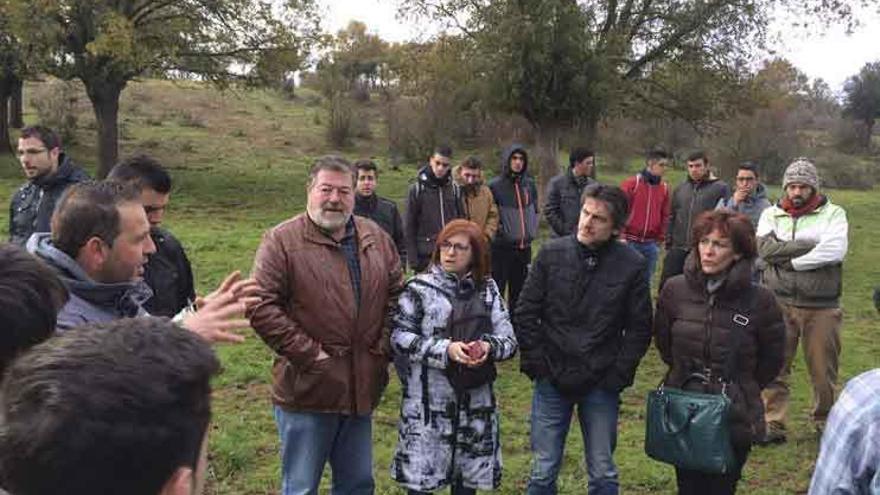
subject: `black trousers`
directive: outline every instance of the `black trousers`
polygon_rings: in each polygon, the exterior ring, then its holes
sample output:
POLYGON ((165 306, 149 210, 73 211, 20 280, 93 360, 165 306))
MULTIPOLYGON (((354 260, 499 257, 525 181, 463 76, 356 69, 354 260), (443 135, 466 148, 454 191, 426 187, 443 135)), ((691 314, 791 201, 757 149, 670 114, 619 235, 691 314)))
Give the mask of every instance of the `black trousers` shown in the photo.
POLYGON ((492 277, 496 282, 502 295, 507 291, 508 308, 512 311, 523 287, 531 260, 531 247, 529 246, 524 249, 519 249, 511 247, 503 247, 493 246, 491 255, 492 277))
MULTIPOLYGON (((462 486, 460 478, 458 481, 450 486, 450 495, 475 495, 476 491, 475 489, 462 486)), ((431 492, 425 492, 414 490, 407 490, 408 495, 431 495, 431 492)))
POLYGON ((689 251, 681 248, 670 248, 666 253, 664 260, 663 268, 659 285, 660 290, 662 288, 667 279, 683 273, 685 261, 689 251))
POLYGON ((737 484, 741 476, 742 468, 746 461, 749 450, 742 450, 734 448, 734 454, 739 462, 739 468, 728 474, 715 474, 676 468, 676 475, 678 491, 678 495, 735 495, 737 484))

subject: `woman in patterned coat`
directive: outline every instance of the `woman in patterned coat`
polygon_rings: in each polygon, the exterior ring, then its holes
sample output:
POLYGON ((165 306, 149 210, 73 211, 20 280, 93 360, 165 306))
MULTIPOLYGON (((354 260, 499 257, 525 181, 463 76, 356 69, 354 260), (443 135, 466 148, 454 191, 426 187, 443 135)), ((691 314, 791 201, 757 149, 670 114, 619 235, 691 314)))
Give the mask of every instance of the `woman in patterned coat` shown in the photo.
POLYGON ((501 477, 499 418, 492 383, 495 376, 494 362, 509 359, 515 354, 517 347, 509 315, 494 281, 490 277, 489 247, 478 225, 465 220, 455 220, 446 225, 438 236, 429 270, 409 280, 399 299, 398 308, 393 320, 392 348, 403 394, 399 424, 399 439, 392 465, 392 477, 407 489, 410 495, 429 493, 449 485, 453 495, 471 495, 476 489, 490 490, 498 487, 501 477))

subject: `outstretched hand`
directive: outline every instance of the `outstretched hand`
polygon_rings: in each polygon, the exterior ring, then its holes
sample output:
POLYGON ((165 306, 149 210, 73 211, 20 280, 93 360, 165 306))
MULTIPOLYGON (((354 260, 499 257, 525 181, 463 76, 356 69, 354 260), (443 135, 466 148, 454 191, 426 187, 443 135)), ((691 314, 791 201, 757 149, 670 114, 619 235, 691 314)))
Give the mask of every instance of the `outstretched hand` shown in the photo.
POLYGON ((197 298, 195 302, 197 311, 186 315, 181 322, 184 327, 210 342, 232 342, 236 343, 244 341, 244 336, 232 332, 232 330, 250 327, 249 320, 244 317, 246 310, 260 301, 257 295, 259 287, 254 279, 242 279, 240 271, 234 271, 227 276, 216 290, 205 296, 197 298))

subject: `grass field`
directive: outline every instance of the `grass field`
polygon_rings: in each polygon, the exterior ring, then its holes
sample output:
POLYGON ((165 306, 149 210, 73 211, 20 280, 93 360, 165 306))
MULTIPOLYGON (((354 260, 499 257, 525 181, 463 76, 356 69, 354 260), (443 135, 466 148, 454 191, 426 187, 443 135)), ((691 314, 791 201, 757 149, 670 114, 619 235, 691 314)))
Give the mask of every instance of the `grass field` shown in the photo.
MULTIPOLYGON (((325 146, 320 122, 326 117, 308 94, 292 102, 267 92, 221 93, 192 84, 177 85, 159 80, 132 84, 122 97, 122 156, 138 150, 154 154, 170 167, 176 183, 166 225, 182 240, 192 260, 200 293, 213 288, 230 269, 249 271, 262 231, 304 209, 306 169, 314 157, 333 151, 325 146)), ((272 355, 251 331, 245 344, 218 347, 224 370, 215 383, 214 419, 210 443, 209 494, 276 494, 279 486, 278 445, 267 388, 272 355)), ((879 279, 880 226, 873 215, 880 209, 880 199, 873 191, 829 191, 832 200, 846 207, 850 222, 850 250, 845 267, 843 348, 841 382, 865 370, 880 367, 880 344, 875 336, 878 317, 870 302, 871 289, 879 279)), ((807 489, 818 443, 807 421, 811 397, 803 362, 799 357, 795 365, 789 442, 784 445, 754 450, 746 467, 740 493, 756 494, 803 493, 807 489)), ((624 392, 616 457, 623 493, 674 493, 674 471, 647 458, 643 452, 645 393, 659 382, 664 370, 653 348, 640 364, 635 386, 624 392)), ((501 409, 505 472, 500 494, 523 493, 529 468, 528 422, 532 388, 514 360, 500 366, 496 392, 501 409)), ((375 475, 378 493, 404 493, 391 482, 388 468, 395 444, 400 387, 393 378, 374 417, 375 475)), ((585 493, 586 475, 577 426, 572 427, 560 481, 560 494, 585 493)), ((356 142, 354 149, 342 152, 351 159, 374 155, 384 163, 383 127, 377 109, 368 109, 374 140, 356 142)), ((71 155, 94 171, 94 120, 83 105, 81 143, 70 148, 71 155)), ((381 173, 379 191, 399 201, 415 169, 413 164, 381 173)), ((0 199, 6 201, 23 178, 13 157, 0 157, 0 199)), ((600 162, 599 180, 617 184, 625 175, 603 175, 600 162)), ((7 208, 3 209, 0 225, 5 236, 7 208)), ((493 152, 483 153, 486 163, 496 163, 493 152)), ((669 177, 674 184, 683 178, 681 170, 669 177)), ((37 116, 27 113, 26 122, 35 124, 37 116)))

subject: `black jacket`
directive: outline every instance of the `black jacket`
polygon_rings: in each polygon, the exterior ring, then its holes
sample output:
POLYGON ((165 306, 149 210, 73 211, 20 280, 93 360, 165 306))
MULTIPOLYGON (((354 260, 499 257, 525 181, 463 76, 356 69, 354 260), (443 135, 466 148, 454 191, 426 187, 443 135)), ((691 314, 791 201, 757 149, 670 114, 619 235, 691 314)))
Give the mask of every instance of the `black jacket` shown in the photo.
POLYGON ((146 301, 144 307, 151 315, 173 317, 195 299, 195 294, 192 269, 189 261, 180 242, 166 230, 159 228, 151 228, 151 236, 156 246, 156 252, 150 256, 144 271, 144 280, 153 291, 153 297, 146 301))
POLYGON ((405 260, 405 245, 403 223, 397 207, 396 203, 388 199, 373 195, 366 197, 356 195, 354 214, 368 218, 380 225, 391 237, 395 244, 402 262, 405 260))
POLYGON ((691 244, 690 239, 693 221, 700 213, 710 210, 714 210, 719 201, 730 196, 730 188, 726 183, 716 178, 712 178, 699 182, 694 182, 689 176, 686 181, 677 186, 672 194, 671 203, 671 212, 667 231, 666 248, 689 249, 691 244))
POLYGON ((568 171, 552 178, 547 189, 547 196, 544 211, 544 215, 552 230, 552 237, 559 237, 575 233, 581 210, 581 196, 585 188, 596 181, 588 177, 583 178, 580 185, 570 169, 568 171))
POLYGON ((652 316, 647 279, 644 275, 646 261, 640 254, 613 239, 589 255, 574 235, 549 240, 545 243, 533 263, 514 311, 514 327, 521 351, 521 370, 532 379, 547 378, 562 393, 575 396, 585 393, 597 386, 616 393, 632 384, 637 366, 649 346, 652 316))
POLYGON ((501 155, 500 175, 495 177, 490 181, 489 186, 499 211, 499 226, 493 241, 493 246, 506 248, 524 249, 530 247, 532 240, 536 239, 538 228, 538 200, 537 187, 534 180, 528 173, 528 156, 524 147, 520 145, 514 144, 507 148, 501 155), (525 157, 525 163, 521 173, 515 174, 510 169, 510 158, 514 152, 521 152, 525 157))
POLYGON ((36 232, 50 232, 50 221, 57 201, 68 187, 74 183, 89 180, 89 176, 66 155, 62 153, 59 157, 59 165, 55 175, 40 177, 26 183, 13 195, 10 206, 9 225, 10 241, 23 247, 31 235, 36 232))
POLYGON ((417 183, 410 185, 407 197, 405 230, 407 261, 413 270, 422 271, 427 267, 434 248, 436 237, 446 224, 455 219, 466 217, 461 200, 461 192, 459 187, 451 178, 451 171, 439 180, 432 172, 430 166, 424 166, 418 173, 417 183))

